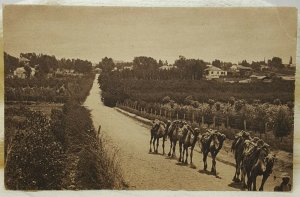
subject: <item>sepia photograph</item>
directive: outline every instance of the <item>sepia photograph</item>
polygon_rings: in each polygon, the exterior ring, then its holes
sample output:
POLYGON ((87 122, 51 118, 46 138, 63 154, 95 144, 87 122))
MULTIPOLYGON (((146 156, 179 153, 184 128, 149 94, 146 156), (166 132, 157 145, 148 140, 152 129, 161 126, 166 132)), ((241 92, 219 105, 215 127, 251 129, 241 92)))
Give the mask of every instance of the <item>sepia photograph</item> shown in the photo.
POLYGON ((3 5, 4 101, 4 184, 6 190, 124 190, 249 191, 293 192, 295 83, 297 36, 297 9, 290 7, 205 8, 185 7, 106 7, 38 5, 3 5))

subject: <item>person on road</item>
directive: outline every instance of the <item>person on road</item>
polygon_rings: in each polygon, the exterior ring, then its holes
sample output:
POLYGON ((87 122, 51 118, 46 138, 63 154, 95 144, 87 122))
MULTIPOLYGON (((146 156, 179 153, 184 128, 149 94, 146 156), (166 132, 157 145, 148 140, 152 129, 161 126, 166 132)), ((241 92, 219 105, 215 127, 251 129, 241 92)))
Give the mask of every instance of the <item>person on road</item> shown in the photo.
MULTIPOLYGON (((290 175, 289 177, 288 173, 283 173, 280 177, 282 178, 282 182, 279 186, 275 186, 274 189, 274 191, 291 191, 291 184, 289 184, 290 179, 290 175)), ((274 178, 276 178, 275 176, 274 178)))

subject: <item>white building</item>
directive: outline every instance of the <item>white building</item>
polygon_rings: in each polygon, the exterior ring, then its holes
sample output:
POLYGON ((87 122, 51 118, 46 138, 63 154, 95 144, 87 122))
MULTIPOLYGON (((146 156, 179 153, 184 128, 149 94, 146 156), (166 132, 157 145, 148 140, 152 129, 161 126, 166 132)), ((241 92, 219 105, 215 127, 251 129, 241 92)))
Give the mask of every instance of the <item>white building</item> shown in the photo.
MULTIPOLYGON (((26 71, 24 67, 18 67, 18 69, 17 67, 15 71, 14 69, 14 74, 13 74, 15 77, 25 79, 26 77, 26 71)), ((35 68, 31 68, 30 66, 31 71, 30 73, 30 77, 34 77, 36 72, 36 69, 35 68)))
POLYGON ((176 69, 177 67, 178 66, 170 65, 164 65, 158 68, 161 70, 167 70, 176 69))
POLYGON ((210 80, 213 79, 220 78, 222 76, 227 76, 227 71, 225 71, 219 68, 212 65, 208 65, 208 66, 209 67, 204 70, 205 71, 205 75, 206 79, 210 80))
POLYGON ((14 69, 14 76, 20 78, 25 79, 26 77, 26 72, 24 67, 18 67, 18 69, 17 67, 15 71, 14 69))

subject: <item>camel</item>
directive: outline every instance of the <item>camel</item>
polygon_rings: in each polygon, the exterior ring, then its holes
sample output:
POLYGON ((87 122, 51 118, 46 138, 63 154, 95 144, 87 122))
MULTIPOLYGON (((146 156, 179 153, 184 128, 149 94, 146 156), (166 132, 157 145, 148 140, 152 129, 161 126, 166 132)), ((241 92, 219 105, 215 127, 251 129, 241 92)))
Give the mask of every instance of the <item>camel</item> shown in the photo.
POLYGON ((266 164, 266 167, 264 172, 261 167, 260 169, 259 166, 256 166, 252 169, 251 174, 251 180, 253 184, 253 189, 255 192, 256 188, 256 180, 257 176, 263 176, 262 181, 260 186, 259 191, 263 191, 264 189, 263 190, 264 185, 268 178, 271 174, 273 170, 274 163, 276 159, 276 156, 273 154, 268 154, 268 155, 265 160, 266 164))
POLYGON ((167 135, 168 128, 170 125, 170 121, 166 122, 168 123, 166 124, 163 122, 158 120, 154 120, 153 123, 151 130, 150 148, 149 151, 151 154, 152 150, 151 144, 153 145, 154 153, 158 153, 159 139, 162 138, 163 138, 163 142, 162 146, 163 150, 163 156, 165 153, 165 143, 167 135), (155 140, 156 142, 156 147, 155 144, 155 140))
POLYGON ((174 132, 177 128, 182 126, 182 122, 178 120, 174 120, 176 121, 173 121, 170 125, 168 129, 168 136, 170 140, 170 149, 168 154, 169 158, 170 156, 174 157, 175 155, 175 149, 173 145, 173 134, 174 132), (173 153, 171 155, 172 149, 173 148, 173 149, 173 153))
POLYGON ((213 130, 208 130, 210 131, 205 133, 200 137, 201 150, 203 154, 204 169, 206 172, 207 168, 207 159, 208 153, 211 153, 212 161, 212 165, 211 172, 213 175, 217 175, 216 170, 216 160, 215 160, 218 153, 221 149, 226 138, 226 136, 225 135, 220 133, 213 130))
POLYGON ((193 152, 195 145, 198 140, 199 134, 200 134, 200 130, 197 128, 193 129, 189 129, 187 134, 183 141, 183 145, 182 162, 184 161, 184 154, 186 151, 186 156, 185 163, 188 164, 188 160, 187 162, 188 156, 188 148, 191 147, 190 158, 190 164, 192 165, 193 152))
POLYGON ((263 179, 261 185, 259 189, 261 191, 263 191, 263 187, 267 179, 270 175, 272 172, 273 165, 275 160, 275 156, 274 155, 270 155, 269 150, 269 145, 265 143, 264 144, 264 140, 259 139, 255 145, 254 144, 253 142, 246 140, 245 142, 245 146, 243 155, 242 166, 242 173, 241 177, 243 184, 243 186, 249 190, 249 191, 254 190, 255 192, 256 188, 256 177, 262 175, 263 179), (245 179, 247 175, 247 184, 245 183, 245 179))
POLYGON ((170 139, 171 143, 172 143, 173 153, 172 151, 172 156, 175 156, 175 151, 177 142, 179 142, 179 149, 180 154, 179 161, 183 160, 182 159, 182 150, 183 140, 185 137, 190 127, 186 122, 180 122, 175 128, 170 139))
POLYGON ((250 140, 251 138, 249 133, 245 131, 241 130, 243 131, 240 132, 236 135, 231 147, 231 151, 233 152, 235 160, 235 167, 236 169, 235 174, 232 180, 232 181, 236 182, 240 182, 239 176, 240 176, 241 167, 241 163, 243 158, 244 144, 245 140, 250 140))

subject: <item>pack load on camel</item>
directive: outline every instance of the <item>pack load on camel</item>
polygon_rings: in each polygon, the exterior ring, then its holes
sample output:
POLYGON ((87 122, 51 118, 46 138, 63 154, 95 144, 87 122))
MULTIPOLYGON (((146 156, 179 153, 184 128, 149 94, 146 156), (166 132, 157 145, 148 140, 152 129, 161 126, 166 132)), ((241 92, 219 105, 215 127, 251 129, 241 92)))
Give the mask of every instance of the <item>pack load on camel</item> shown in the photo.
POLYGON ((236 152, 234 151, 239 148, 239 145, 240 147, 242 143, 243 144, 245 140, 249 140, 251 139, 250 134, 249 132, 242 130, 236 134, 235 137, 235 138, 232 144, 231 149, 232 152, 236 152))

